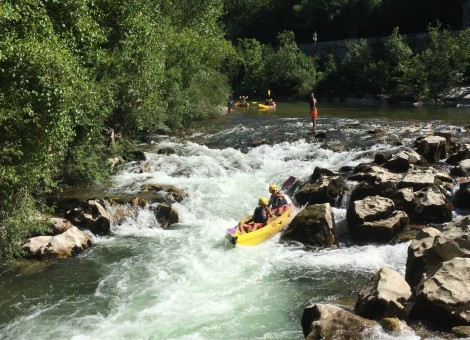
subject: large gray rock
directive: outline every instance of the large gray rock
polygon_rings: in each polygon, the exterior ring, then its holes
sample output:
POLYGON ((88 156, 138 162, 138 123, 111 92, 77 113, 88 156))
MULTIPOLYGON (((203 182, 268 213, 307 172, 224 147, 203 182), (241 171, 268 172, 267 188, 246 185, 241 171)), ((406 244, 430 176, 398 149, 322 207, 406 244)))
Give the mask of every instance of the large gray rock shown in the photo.
POLYGON ((295 217, 280 238, 285 241, 296 241, 308 245, 318 247, 331 247, 336 245, 337 243, 336 227, 333 212, 329 203, 308 206, 295 217))
POLYGON ((347 212, 347 222, 350 227, 352 227, 364 224, 366 222, 376 221, 390 216, 395 207, 393 201, 390 199, 378 196, 369 196, 362 200, 358 200, 354 202, 348 207, 347 212))
POLYGON ((333 305, 323 304, 315 304, 305 308, 303 314, 301 324, 305 338, 309 340, 331 339, 340 340, 359 339, 363 338, 362 333, 366 330, 379 325, 376 322, 360 317, 333 305))
POLYGON ((456 257, 448 261, 442 263, 435 267, 432 271, 428 272, 419 285, 415 301, 412 308, 410 316, 415 319, 425 319, 430 320, 444 327, 449 328, 456 326, 470 326, 470 258, 456 257))
POLYGON ((355 175, 349 177, 350 180, 359 181, 366 181, 372 183, 394 182, 395 183, 401 180, 402 175, 390 172, 389 170, 380 166, 369 164, 360 164, 354 169, 355 175))
POLYGON ((27 253, 26 257, 41 259, 41 260, 64 259, 79 254, 93 245, 93 240, 91 236, 73 226, 63 233, 56 236, 40 236, 29 239, 26 244, 23 245, 23 250, 27 253))
POLYGON ((466 177, 464 181, 464 179, 462 179, 459 185, 459 189, 457 190, 453 199, 453 203, 455 207, 462 208, 460 209, 470 210, 470 177, 466 177))
POLYGON ((414 165, 423 163, 423 157, 416 152, 412 150, 402 150, 384 162, 383 167, 384 167, 393 172, 403 173, 407 171, 414 165))
POLYGON ((411 222, 407 214, 403 211, 393 211, 391 215, 386 218, 380 220, 367 222, 356 226, 352 228, 354 237, 366 241, 385 242, 389 242, 396 235, 401 231, 411 222))
POLYGON ((315 168, 313 173, 308 182, 295 193, 295 198, 299 205, 312 204, 319 204, 328 203, 334 207, 341 197, 344 190, 341 177, 337 174, 327 169, 315 168))
POLYGON ((405 188, 397 190, 394 194, 390 197, 393 201, 397 210, 401 210, 406 212, 409 214, 416 207, 415 202, 414 192, 413 188, 409 187, 410 188, 405 188))
POLYGON ((415 172, 411 172, 406 175, 398 185, 398 188, 407 188, 411 187, 416 191, 420 190, 424 188, 430 187, 434 185, 434 179, 435 181, 434 175, 429 173, 415 172))
POLYGON ((466 216, 458 218, 447 225, 446 230, 440 232, 432 228, 427 228, 417 235, 416 239, 411 243, 408 249, 408 255, 406 269, 406 280, 413 286, 417 284, 422 278, 423 274, 432 269, 438 264, 452 259, 456 257, 470 257, 470 217, 466 216))
POLYGON ((56 235, 60 234, 64 232, 72 227, 72 223, 69 221, 65 219, 56 217, 52 217, 54 218, 51 218, 49 224, 53 230, 53 234, 56 235))
POLYGON ((355 306, 355 313, 366 318, 371 319, 383 318, 388 304, 392 301, 398 302, 403 306, 411 296, 411 289, 410 287, 401 274, 390 268, 381 268, 361 289, 358 294, 358 299, 355 306))
POLYGON ((178 223, 179 219, 179 216, 177 212, 174 208, 167 204, 162 203, 155 207, 153 206, 149 208, 153 211, 156 218, 160 225, 160 227, 165 229, 176 223, 178 223))
POLYGON ((187 195, 183 190, 172 185, 149 184, 148 184, 141 186, 141 191, 145 192, 148 191, 161 192, 165 194, 169 203, 180 202, 185 198, 187 197, 187 195))
POLYGON ((111 216, 107 210, 96 200, 91 199, 85 202, 81 202, 80 206, 69 211, 65 214, 65 218, 71 221, 73 225, 83 228, 89 229, 93 234, 98 235, 105 235, 109 234, 111 220, 111 216))
POLYGON ((460 162, 459 165, 456 166, 451 169, 450 173, 455 176, 462 176, 460 177, 470 176, 470 159, 465 159, 460 162))
POLYGON ((350 204, 358 200, 361 200, 369 196, 378 196, 390 198, 397 190, 397 186, 396 182, 392 181, 378 182, 370 182, 364 181, 355 186, 351 193, 349 203, 350 204))
MULTIPOLYGON (((412 288, 419 283, 424 273, 430 269, 427 260, 425 251, 431 248, 434 243, 434 237, 441 233, 439 230, 430 227, 424 229, 418 233, 408 248, 405 278, 412 288)), ((436 264, 433 260, 431 266, 436 264)))
POLYGON ((414 193, 415 197, 415 209, 409 213, 412 221, 424 223, 442 223, 452 221, 452 213, 453 207, 449 200, 442 193, 438 187, 434 186, 420 190, 414 193))
POLYGON ((442 159, 446 158, 446 138, 438 136, 427 136, 418 142, 417 152, 425 158, 429 162, 437 162, 442 159))

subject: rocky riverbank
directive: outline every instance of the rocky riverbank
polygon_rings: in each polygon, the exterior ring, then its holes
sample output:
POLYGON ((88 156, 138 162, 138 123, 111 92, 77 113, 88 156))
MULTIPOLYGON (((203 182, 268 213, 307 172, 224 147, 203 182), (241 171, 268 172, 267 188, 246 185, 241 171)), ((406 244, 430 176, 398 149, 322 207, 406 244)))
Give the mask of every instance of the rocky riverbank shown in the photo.
POLYGON ((373 162, 359 165, 352 169, 346 168, 337 173, 326 169, 315 168, 311 177, 300 185, 294 196, 299 204, 308 206, 292 222, 282 237, 284 241, 298 241, 309 247, 338 247, 335 222, 331 207, 337 206, 347 197, 347 224, 351 239, 358 243, 393 243, 413 240, 409 246, 405 277, 390 268, 382 268, 360 289, 353 313, 331 305, 314 304, 306 308, 302 320, 302 326, 307 339, 337 338, 342 339, 357 338, 380 323, 385 330, 391 333, 405 330, 410 325, 423 322, 433 329, 460 335, 470 332, 470 146, 453 140, 451 134, 441 130, 433 135, 419 137, 415 143, 415 149, 404 148, 398 152, 390 154, 377 153, 373 162))

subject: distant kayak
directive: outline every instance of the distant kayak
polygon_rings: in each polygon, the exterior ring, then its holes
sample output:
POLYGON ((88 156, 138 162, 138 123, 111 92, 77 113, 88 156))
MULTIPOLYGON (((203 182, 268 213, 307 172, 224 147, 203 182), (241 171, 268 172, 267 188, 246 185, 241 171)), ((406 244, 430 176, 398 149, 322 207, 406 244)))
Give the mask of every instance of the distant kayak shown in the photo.
POLYGON ((249 107, 249 103, 248 102, 242 103, 239 102, 235 103, 235 106, 240 107, 249 107))
POLYGON ((258 104, 258 108, 261 109, 274 109, 276 108, 276 104, 277 103, 273 102, 273 105, 258 104))

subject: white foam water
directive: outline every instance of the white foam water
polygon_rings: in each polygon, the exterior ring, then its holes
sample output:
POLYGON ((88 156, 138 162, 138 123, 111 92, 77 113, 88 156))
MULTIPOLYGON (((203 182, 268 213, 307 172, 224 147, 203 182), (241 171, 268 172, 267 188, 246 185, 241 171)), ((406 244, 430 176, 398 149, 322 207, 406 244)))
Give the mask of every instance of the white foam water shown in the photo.
MULTIPOLYGON (((157 148, 147 151, 146 172, 138 173, 132 164, 114 178, 114 191, 136 193, 143 184, 170 184, 183 189, 189 196, 181 202, 173 205, 179 214, 180 222, 168 230, 161 229, 149 208, 141 210, 136 219, 128 219, 112 227, 112 236, 97 238, 95 247, 77 259, 73 268, 60 275, 68 275, 67 286, 53 286, 62 292, 50 292, 55 298, 39 297, 41 304, 18 307, 18 315, 1 330, 6 339, 40 338, 75 339, 303 339, 300 321, 304 307, 312 303, 332 303, 351 307, 358 290, 378 269, 387 266, 404 273, 407 244, 356 246, 310 252, 299 245, 279 243, 279 235, 256 247, 227 247, 224 243, 225 230, 235 225, 240 217, 252 211, 260 196, 268 196, 269 183, 281 184, 290 176, 306 179, 316 166, 336 170, 343 166, 353 166, 366 160, 362 150, 335 153, 303 140, 260 146, 243 153, 231 148, 213 149, 191 142, 173 142, 166 145, 178 151, 172 155, 158 155, 157 148)), ((338 223, 345 219, 345 209, 333 209, 338 223)), ((379 329, 368 335, 377 338, 388 338, 379 329)), ((43 284, 62 278, 51 275, 50 281, 44 279, 43 284)), ((403 339, 415 339, 414 335, 403 334, 403 339)), ((44 294, 49 294, 45 285, 44 294)))

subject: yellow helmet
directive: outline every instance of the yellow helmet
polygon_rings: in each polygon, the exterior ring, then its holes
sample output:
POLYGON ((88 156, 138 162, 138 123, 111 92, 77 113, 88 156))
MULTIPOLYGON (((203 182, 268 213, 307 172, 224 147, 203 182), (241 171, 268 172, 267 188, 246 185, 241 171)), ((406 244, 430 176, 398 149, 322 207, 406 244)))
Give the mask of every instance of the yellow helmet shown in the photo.
POLYGON ((278 186, 276 184, 272 184, 269 186, 269 191, 272 192, 270 191, 278 192, 278 186))
POLYGON ((270 202, 269 201, 266 197, 261 197, 259 200, 259 204, 263 204, 266 205, 270 202))

